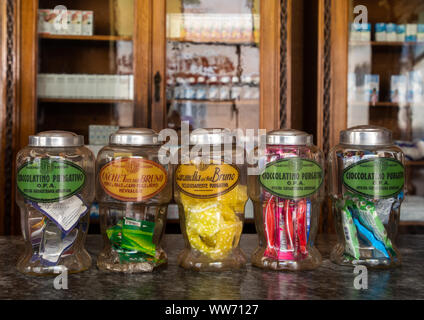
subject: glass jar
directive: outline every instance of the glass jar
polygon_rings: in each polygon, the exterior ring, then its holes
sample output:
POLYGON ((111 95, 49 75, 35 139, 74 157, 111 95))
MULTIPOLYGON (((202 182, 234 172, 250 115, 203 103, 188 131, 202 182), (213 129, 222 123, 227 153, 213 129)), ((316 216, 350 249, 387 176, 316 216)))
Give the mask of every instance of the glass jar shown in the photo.
POLYGON ((270 132, 266 138, 266 149, 264 155, 259 157, 259 175, 249 175, 248 180, 249 197, 253 200, 256 229, 259 237, 259 245, 252 255, 252 264, 257 267, 274 270, 309 270, 317 268, 321 263, 322 259, 318 250, 313 246, 317 232, 321 205, 324 197, 323 183, 324 175, 323 169, 324 159, 322 152, 313 144, 313 136, 304 132, 289 129, 270 132))
MULTIPOLYGON (((200 152, 195 156, 190 157, 187 163, 178 165, 175 172, 175 200, 179 206, 180 223, 185 242, 185 247, 178 259, 179 265, 186 269, 190 269, 198 271, 218 271, 238 269, 245 265, 246 259, 239 246, 240 239, 243 227, 245 205, 247 201, 246 166, 236 164, 236 160, 242 150, 236 147, 232 142, 226 143, 225 133, 219 129, 195 130, 190 136, 190 148, 192 155, 194 150, 201 146, 200 152)), ((181 160, 185 157, 183 150, 180 150, 181 160)))
POLYGON ((393 144, 391 131, 384 128, 371 126, 359 126, 340 132, 340 145, 333 148, 329 156, 330 190, 336 230, 338 235, 338 242, 331 252, 331 260, 337 264, 348 265, 366 265, 370 267, 392 267, 400 264, 400 255, 394 243, 397 233, 400 215, 400 206, 404 196, 404 156, 400 149, 393 144))
POLYGON ((85 240, 89 224, 89 210, 94 198, 94 187, 95 159, 91 151, 84 147, 84 138, 73 133, 61 131, 47 131, 29 137, 29 145, 20 151, 17 155, 17 203, 20 207, 22 232, 25 240, 25 251, 19 259, 17 269, 23 273, 35 275, 51 275, 59 273, 66 268, 71 273, 81 272, 88 269, 91 265, 91 257, 84 248, 85 240))
POLYGON ((159 267, 167 264, 167 255, 160 245, 165 230, 168 205, 172 198, 172 170, 170 165, 162 165, 159 161, 159 151, 162 145, 158 140, 158 136, 152 129, 122 129, 110 136, 110 144, 99 151, 96 168, 97 178, 96 198, 99 203, 100 221, 104 247, 97 260, 98 269, 129 273, 142 272, 150 272, 159 267))

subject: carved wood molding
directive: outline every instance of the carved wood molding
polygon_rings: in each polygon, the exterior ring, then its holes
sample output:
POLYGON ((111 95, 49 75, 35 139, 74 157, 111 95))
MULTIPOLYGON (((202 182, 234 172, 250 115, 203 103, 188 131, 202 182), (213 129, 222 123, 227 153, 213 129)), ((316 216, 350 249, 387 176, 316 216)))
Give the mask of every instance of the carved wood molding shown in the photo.
POLYGON ((2 193, 0 208, 2 207, 3 216, 0 220, 2 225, 0 225, 0 233, 9 234, 11 233, 13 203, 13 174, 14 152, 13 141, 14 123, 14 119, 16 99, 16 14, 16 0, 7 0, 2 5, 2 24, 3 30, 1 30, 2 42, 2 78, 4 82, 2 99, 3 109, 2 125, 1 154, 1 165, 2 193))
POLYGON ((287 98, 288 90, 288 49, 287 45, 288 33, 288 0, 281 0, 280 21, 280 128, 284 128, 287 127, 287 110, 288 96, 287 98))
POLYGON ((323 102, 323 124, 321 133, 323 138, 322 142, 323 142, 322 148, 325 155, 327 155, 330 149, 331 108, 332 84, 332 59, 331 52, 332 48, 331 43, 332 19, 331 14, 332 4, 332 0, 325 0, 324 5, 324 35, 323 58, 324 58, 323 65, 323 92, 322 96, 323 102))

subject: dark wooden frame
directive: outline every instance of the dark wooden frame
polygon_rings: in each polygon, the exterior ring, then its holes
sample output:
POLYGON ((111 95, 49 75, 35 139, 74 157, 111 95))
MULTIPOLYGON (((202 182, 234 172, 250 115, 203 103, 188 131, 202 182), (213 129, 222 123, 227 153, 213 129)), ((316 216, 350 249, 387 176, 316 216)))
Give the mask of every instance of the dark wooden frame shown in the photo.
POLYGON ((0 177, 0 188, 2 195, 0 202, 0 234, 9 234, 14 232, 17 228, 13 214, 14 208, 14 184, 13 175, 16 144, 16 129, 14 125, 16 117, 17 93, 18 81, 19 37, 19 29, 17 25, 19 8, 19 1, 13 0, 5 0, 0 3, 0 75, 0 177))

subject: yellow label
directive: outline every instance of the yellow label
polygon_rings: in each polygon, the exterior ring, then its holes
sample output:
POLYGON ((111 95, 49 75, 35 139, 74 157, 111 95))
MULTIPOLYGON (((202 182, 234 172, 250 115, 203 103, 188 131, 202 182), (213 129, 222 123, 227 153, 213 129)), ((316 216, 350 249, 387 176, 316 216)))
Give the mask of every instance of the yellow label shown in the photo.
POLYGON ((197 166, 193 164, 188 164, 186 165, 179 165, 176 170, 176 183, 179 190, 185 194, 195 198, 207 199, 216 197, 224 194, 232 190, 237 186, 239 179, 239 172, 238 168, 232 165, 225 164, 217 165, 212 164, 210 165, 201 164, 197 166))
POLYGON ((167 182, 167 172, 162 166, 152 161, 140 158, 121 158, 113 161, 104 166, 100 172, 100 183, 107 194, 114 198, 122 201, 135 202, 144 201, 158 194, 165 186, 167 182))

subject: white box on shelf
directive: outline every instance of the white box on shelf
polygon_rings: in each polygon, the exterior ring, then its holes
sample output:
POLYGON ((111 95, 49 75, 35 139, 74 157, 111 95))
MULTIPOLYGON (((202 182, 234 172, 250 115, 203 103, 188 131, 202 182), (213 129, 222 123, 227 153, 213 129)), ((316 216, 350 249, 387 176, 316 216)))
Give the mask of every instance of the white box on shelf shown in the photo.
POLYGON ((424 24, 418 24, 417 29, 417 41, 422 42, 424 42, 424 24))
POLYGON ((88 97, 87 86, 87 75, 83 74, 77 74, 76 77, 77 81, 75 93, 75 98, 79 99, 83 99, 88 97))
POLYGON ((422 102, 423 94, 423 76, 421 72, 419 71, 412 71, 408 73, 408 96, 407 98, 408 102, 414 103, 418 103, 422 102))
POLYGON ((386 26, 386 41, 393 42, 397 41, 397 25, 393 23, 387 23, 386 26))
POLYGON ((57 89, 56 87, 56 91, 53 96, 53 97, 60 98, 66 98, 65 93, 66 87, 66 83, 67 75, 63 74, 57 74, 55 78, 57 89))
POLYGON ((67 32, 68 35, 81 35, 82 33, 82 11, 76 10, 69 10, 67 13, 67 21, 68 25, 67 32))
POLYGON ((66 75, 66 80, 64 93, 64 97, 73 99, 77 98, 77 87, 78 75, 74 74, 70 74, 66 75))
POLYGON ((44 97, 46 98, 50 98, 53 97, 55 92, 57 92, 56 75, 57 74, 46 74, 45 77, 45 82, 46 80, 45 87, 45 93, 44 97))
POLYGON ((129 88, 129 92, 127 98, 127 99, 132 100, 134 99, 134 75, 128 75, 129 88))
POLYGON ((121 75, 119 76, 118 87, 118 93, 119 91, 117 98, 123 100, 128 99, 129 95, 129 76, 127 75, 121 75))
POLYGON ((407 77, 403 75, 392 75, 391 78, 391 102, 396 103, 398 103, 402 104, 406 102, 407 94, 407 77))
POLYGON ((380 82, 379 75, 366 74, 364 78, 366 93, 366 95, 367 101, 374 103, 379 101, 379 86, 380 82))
POLYGON ((369 23, 365 23, 363 24, 362 25, 360 39, 362 41, 371 41, 371 24, 369 23))
POLYGON ((416 24, 407 24, 406 27, 406 34, 405 41, 410 42, 415 42, 417 41, 417 37, 418 25, 416 24))
POLYGON ((43 10, 44 14, 43 21, 43 26, 42 28, 44 33, 49 34, 57 34, 55 24, 57 21, 57 13, 54 12, 54 10, 45 9, 43 10))
POLYGON ((93 11, 82 11, 82 17, 81 30, 81 34, 87 36, 91 36, 93 35, 94 23, 94 15, 93 11))
POLYGON ((108 75, 97 75, 96 78, 96 98, 101 99, 106 99, 109 95, 108 91, 107 93, 108 79, 108 75))
POLYGON ((48 33, 47 27, 45 19, 47 18, 48 10, 44 9, 39 9, 38 12, 38 22, 37 26, 38 30, 38 33, 48 33))
POLYGON ((88 99, 95 99, 98 97, 97 90, 97 77, 99 76, 90 74, 85 76, 88 78, 87 79, 87 84, 85 94, 85 98, 88 99))
POLYGON ((397 25, 397 39, 396 41, 404 42, 406 37, 406 25, 402 24, 401 25, 397 25))
POLYGON ((112 95, 112 99, 119 99, 119 75, 111 75, 111 85, 112 95))
POLYGON ((384 23, 376 23, 375 26, 375 40, 378 41, 382 42, 387 40, 386 28, 386 24, 384 23))
POLYGON ((108 145, 109 143, 109 136, 119 130, 118 126, 96 125, 89 125, 89 144, 92 145, 108 145))
POLYGON ((46 83, 46 75, 44 74, 38 74, 37 79, 37 96, 41 98, 45 97, 46 83))

